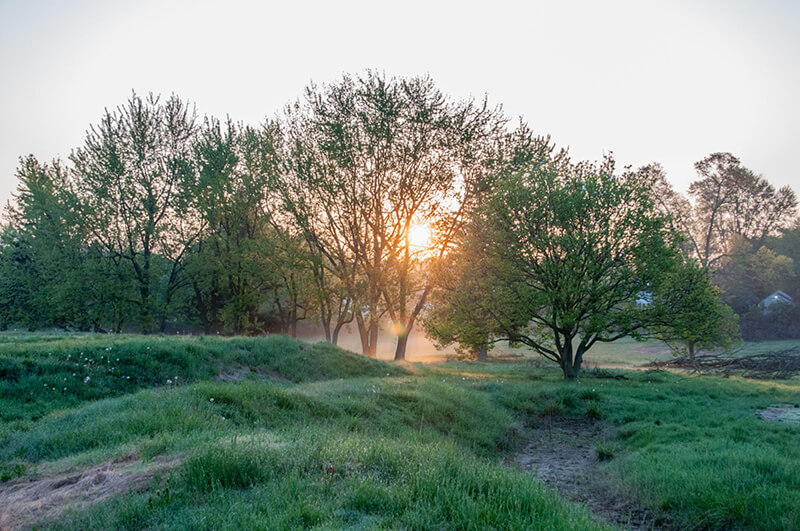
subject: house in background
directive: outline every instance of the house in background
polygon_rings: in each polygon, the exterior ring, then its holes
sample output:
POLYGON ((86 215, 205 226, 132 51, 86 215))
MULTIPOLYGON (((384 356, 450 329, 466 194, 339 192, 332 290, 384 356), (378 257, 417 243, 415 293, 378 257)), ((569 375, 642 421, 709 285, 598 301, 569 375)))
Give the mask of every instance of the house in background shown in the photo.
POLYGON ((648 291, 641 291, 637 294, 637 298, 635 304, 640 308, 645 308, 649 306, 652 302, 652 294, 648 291))
POLYGON ((771 313, 770 307, 775 304, 792 305, 793 303, 793 299, 790 295, 780 290, 778 290, 765 298, 759 303, 759 306, 762 310, 764 315, 771 313))

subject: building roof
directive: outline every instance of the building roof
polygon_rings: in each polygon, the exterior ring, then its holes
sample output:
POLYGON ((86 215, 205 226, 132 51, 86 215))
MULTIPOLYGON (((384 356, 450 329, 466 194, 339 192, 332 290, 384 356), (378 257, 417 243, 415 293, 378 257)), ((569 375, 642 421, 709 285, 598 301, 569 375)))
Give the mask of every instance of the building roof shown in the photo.
POLYGON ((789 295, 781 290, 778 290, 773 293, 761 301, 761 306, 768 307, 775 303, 788 304, 793 304, 793 298, 789 295))

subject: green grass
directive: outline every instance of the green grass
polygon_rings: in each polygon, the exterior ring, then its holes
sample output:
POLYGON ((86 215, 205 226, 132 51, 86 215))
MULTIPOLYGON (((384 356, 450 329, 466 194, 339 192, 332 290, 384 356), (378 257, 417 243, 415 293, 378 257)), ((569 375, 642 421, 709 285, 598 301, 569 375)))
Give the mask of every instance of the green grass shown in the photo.
POLYGON ((223 377, 242 379, 274 379, 296 382, 363 376, 399 375, 408 372, 400 366, 384 364, 322 343, 310 345, 281 336, 261 338, 176 337, 109 336, 105 335, 1 334, 0 339, 0 422, 35 420, 53 411, 108 397, 122 396, 145 388, 178 386, 197 381, 223 377))
POLYGON ((697 376, 659 371, 611 371, 626 379, 596 378, 587 370, 579 383, 564 383, 557 368, 526 357, 484 364, 456 362, 427 365, 398 365, 364 358, 326 345, 309 345, 278 337, 252 339, 23 335, 13 342, 0 335, 0 360, 18 374, 15 381, 2 380, 3 416, 0 420, 0 476, 6 481, 39 477, 124 456, 182 456, 178 467, 153 479, 148 491, 126 494, 37 524, 37 528, 305 528, 585 529, 596 527, 585 510, 562 499, 526 473, 502 466, 502 457, 519 449, 541 418, 572 417, 609 426, 613 437, 594 446, 606 487, 676 528, 799 529, 800 521, 800 425, 765 422, 758 413, 773 404, 800 404, 800 387, 795 380, 776 382, 697 376), (137 379, 123 382, 98 361, 83 367, 98 384, 78 394, 55 393, 33 398, 25 392, 73 369, 66 357, 75 351, 94 360, 111 358, 137 379), (238 382, 214 381, 220 374, 236 375, 238 382), (179 384, 165 384, 165 377, 178 375, 179 384))
POLYGON ((399 439, 348 434, 321 430, 313 437, 278 441, 268 436, 265 442, 251 439, 244 443, 232 441, 203 451, 192 457, 179 472, 170 478, 169 493, 164 495, 166 480, 155 485, 148 493, 123 498, 76 516, 74 520, 54 528, 151 528, 180 529, 257 528, 266 529, 333 528, 490 529, 586 529, 596 527, 584 512, 561 502, 553 492, 546 490, 530 476, 464 454, 461 448, 446 442, 409 444, 399 439))

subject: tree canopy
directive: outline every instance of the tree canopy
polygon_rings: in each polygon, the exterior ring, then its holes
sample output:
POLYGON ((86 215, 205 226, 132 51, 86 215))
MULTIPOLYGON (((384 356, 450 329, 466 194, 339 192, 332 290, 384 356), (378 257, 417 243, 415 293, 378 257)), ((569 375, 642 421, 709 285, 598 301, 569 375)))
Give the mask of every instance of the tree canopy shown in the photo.
POLYGON ((478 296, 477 304, 492 321, 484 330, 527 345, 546 358, 558 363, 567 379, 577 378, 586 352, 598 341, 609 342, 637 332, 645 325, 646 313, 634 301, 661 281, 661 272, 671 267, 678 253, 668 217, 660 214, 653 203, 649 181, 636 172, 626 172, 615 176, 613 160, 609 157, 599 164, 573 163, 561 153, 550 160, 535 162, 522 169, 507 172, 500 176, 496 191, 482 212, 481 229, 469 236, 479 242, 470 245, 479 252, 470 256, 485 288, 478 296))
POLYGON ((725 303, 742 315, 741 329, 756 330, 768 319, 757 307, 762 297, 780 288, 797 298, 796 198, 789 187, 777 189, 729 153, 713 153, 696 164, 699 179, 690 187, 688 199, 673 190, 660 164, 619 172, 610 156, 598 163, 573 162, 546 137, 535 136, 524 122, 512 125, 500 108, 483 99, 456 100, 444 94, 429 77, 392 77, 370 71, 360 76, 346 75, 331 84, 310 84, 301 98, 258 126, 198 117, 192 105, 175 96, 133 95, 125 104, 105 112, 66 161, 41 162, 31 156, 20 160, 18 189, 0 234, 0 326, 55 327, 89 330, 153 332, 182 329, 226 334, 297 333, 302 321, 319 327, 333 344, 350 325, 358 332, 363 353, 375 357, 381 328, 395 335, 395 359, 404 360, 409 336, 422 318, 425 332, 440 345, 452 344, 482 359, 497 341, 523 343, 561 366, 566 378, 578 377, 584 354, 595 344, 628 335, 655 334, 692 352, 734 338, 735 319, 725 303))

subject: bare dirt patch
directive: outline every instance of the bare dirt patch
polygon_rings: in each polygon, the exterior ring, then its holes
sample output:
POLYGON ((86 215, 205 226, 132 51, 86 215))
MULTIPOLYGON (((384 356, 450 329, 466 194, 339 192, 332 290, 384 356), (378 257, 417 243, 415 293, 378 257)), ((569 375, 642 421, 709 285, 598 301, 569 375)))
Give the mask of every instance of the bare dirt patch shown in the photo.
POLYGON ((581 419, 549 416, 535 419, 533 433, 522 450, 507 457, 506 464, 530 471, 547 485, 554 488, 563 496, 573 501, 585 504, 598 521, 613 524, 628 529, 662 529, 666 523, 655 520, 650 512, 633 504, 619 494, 615 486, 615 478, 607 467, 603 467, 598 453, 603 453, 606 458, 613 459, 613 447, 614 431, 612 427, 599 422, 581 419))
POLYGON ((793 424, 800 424, 800 409, 794 406, 774 405, 762 411, 761 416, 764 420, 772 422, 781 422, 793 424))
POLYGON ((53 518, 68 508, 89 506, 116 495, 133 490, 144 490, 154 475, 172 469, 182 460, 182 456, 161 456, 144 463, 139 456, 130 455, 96 466, 82 470, 76 470, 50 477, 34 478, 23 478, 0 485, 0 531, 6 531, 20 529, 29 529, 36 521, 53 518))
POLYGON ((248 366, 236 364, 221 366, 219 374, 213 379, 223 382, 238 382, 247 380, 266 381, 273 381, 287 383, 291 381, 276 371, 253 370, 248 366))

